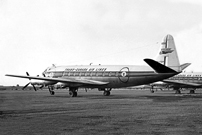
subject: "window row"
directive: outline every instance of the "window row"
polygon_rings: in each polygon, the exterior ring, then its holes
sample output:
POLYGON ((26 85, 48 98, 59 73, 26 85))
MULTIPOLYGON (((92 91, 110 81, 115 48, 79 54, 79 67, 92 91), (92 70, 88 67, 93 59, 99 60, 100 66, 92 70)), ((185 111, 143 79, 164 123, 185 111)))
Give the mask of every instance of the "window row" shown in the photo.
POLYGON ((171 78, 169 79, 171 80, 202 80, 202 77, 173 77, 171 78))
POLYGON ((53 77, 57 77, 68 76, 118 76, 122 74, 119 72, 54 72, 52 73, 53 77))

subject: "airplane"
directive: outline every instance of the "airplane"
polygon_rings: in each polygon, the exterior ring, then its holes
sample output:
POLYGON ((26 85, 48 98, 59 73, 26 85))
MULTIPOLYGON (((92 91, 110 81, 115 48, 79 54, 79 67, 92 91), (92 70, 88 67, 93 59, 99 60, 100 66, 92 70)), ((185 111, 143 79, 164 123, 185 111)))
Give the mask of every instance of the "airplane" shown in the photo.
MULTIPOLYGON (((161 84, 162 87, 171 88, 177 92, 174 93, 178 94, 181 94, 181 89, 183 88, 190 89, 190 94, 194 94, 196 89, 198 88, 202 88, 202 72, 185 72, 181 73, 170 78, 166 79, 162 81, 163 83, 161 84)), ((156 85, 157 87, 161 85, 157 85, 156 85)))
MULTIPOLYGON (((89 65, 73 66, 75 65, 69 66, 57 66, 53 65, 52 67, 48 67, 43 73, 43 77, 36 76, 30 76, 28 72, 26 72, 27 76, 23 75, 18 75, 6 74, 6 76, 22 78, 26 78, 30 80, 33 79, 38 80, 42 80, 42 82, 30 82, 23 87, 26 88, 30 83, 34 88, 36 91, 35 85, 48 86, 50 94, 53 95, 55 94, 54 89, 54 85, 62 85, 64 88, 69 87, 69 94, 73 97, 77 97, 78 88, 98 88, 99 91, 104 91, 102 95, 109 96, 112 88, 120 88, 148 84, 166 79, 178 74, 182 71, 182 67, 176 63, 175 63, 168 67, 154 60, 150 59, 143 59, 150 66, 133 65, 89 65)), ((164 50, 163 54, 167 53, 165 52, 172 53, 177 50, 167 50, 169 51, 164 50)), ((162 58, 162 55, 158 56, 162 58)), ((170 59, 170 56, 166 58, 170 59)))

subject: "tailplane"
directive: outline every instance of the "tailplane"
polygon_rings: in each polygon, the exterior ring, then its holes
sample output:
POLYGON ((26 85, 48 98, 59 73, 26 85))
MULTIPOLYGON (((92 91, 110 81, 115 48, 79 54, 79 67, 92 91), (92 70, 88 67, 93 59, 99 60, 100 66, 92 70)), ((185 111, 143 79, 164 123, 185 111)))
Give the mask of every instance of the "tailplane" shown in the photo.
POLYGON ((155 60, 164 65, 178 72, 180 72, 188 66, 190 65, 190 63, 186 63, 182 65, 181 66, 179 60, 178 55, 175 44, 173 37, 170 35, 166 35, 161 44, 161 46, 157 56, 155 60))
POLYGON ((160 73, 176 73, 176 74, 178 73, 174 70, 170 68, 165 66, 166 65, 161 64, 158 62, 151 59, 144 59, 144 60, 149 66, 155 70, 155 72, 160 73))
POLYGON ((185 63, 181 65, 180 64, 180 69, 181 71, 188 67, 188 66, 192 64, 190 63, 185 63))

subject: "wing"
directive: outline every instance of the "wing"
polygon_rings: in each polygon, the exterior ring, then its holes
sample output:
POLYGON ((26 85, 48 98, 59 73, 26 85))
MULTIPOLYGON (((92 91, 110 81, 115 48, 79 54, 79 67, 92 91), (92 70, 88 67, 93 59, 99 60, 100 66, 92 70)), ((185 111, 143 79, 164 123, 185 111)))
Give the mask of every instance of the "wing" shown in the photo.
POLYGON ((21 78, 34 79, 39 80, 50 81, 55 82, 70 83, 76 83, 88 85, 105 85, 109 83, 109 82, 96 81, 94 80, 80 79, 64 78, 58 78, 42 77, 27 76, 19 75, 14 75, 6 74, 6 76, 15 77, 21 78))
POLYGON ((189 87, 201 87, 202 85, 200 84, 188 82, 181 81, 173 80, 165 80, 161 81, 163 82, 175 85, 189 87))

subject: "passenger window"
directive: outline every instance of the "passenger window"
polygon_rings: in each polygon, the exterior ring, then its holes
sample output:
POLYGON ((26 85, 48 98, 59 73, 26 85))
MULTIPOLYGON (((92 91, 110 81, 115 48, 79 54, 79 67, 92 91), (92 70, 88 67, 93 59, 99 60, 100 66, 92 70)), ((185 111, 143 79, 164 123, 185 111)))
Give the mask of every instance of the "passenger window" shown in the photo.
POLYGON ((79 76, 79 72, 75 72, 74 76, 75 74, 75 76, 79 76))
POLYGON ((70 72, 69 76, 70 74, 70 76, 74 76, 74 72, 70 72))
POLYGON ((96 72, 92 72, 91 75, 91 76, 95 76, 96 74, 96 72))
POLYGON ((90 76, 90 72, 86 72, 85 75, 86 76, 90 76))
POLYGON ((108 72, 104 72, 104 76, 108 76, 110 74, 108 72))
POLYGON ((84 76, 85 74, 85 72, 81 72, 80 75, 80 76, 84 76))
POLYGON ((102 72, 97 72, 97 76, 102 76, 102 72))
POLYGON ((111 72, 109 72, 109 76, 111 76, 111 72))
POLYGON ((115 72, 111 72, 111 76, 115 76, 117 74, 115 72))
POLYGON ((64 72, 64 76, 67 76, 68 74, 68 72, 64 72))

